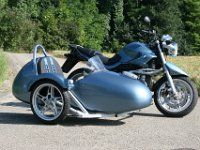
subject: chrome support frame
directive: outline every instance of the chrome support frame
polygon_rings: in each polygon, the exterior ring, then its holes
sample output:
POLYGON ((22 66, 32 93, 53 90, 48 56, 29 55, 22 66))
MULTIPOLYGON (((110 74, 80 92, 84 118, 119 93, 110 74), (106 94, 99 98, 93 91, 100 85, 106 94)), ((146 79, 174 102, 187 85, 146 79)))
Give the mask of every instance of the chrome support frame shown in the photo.
POLYGON ((69 111, 71 115, 74 115, 79 118, 100 118, 113 117, 124 116, 122 117, 126 116, 132 112, 133 111, 129 112, 126 112, 117 114, 113 114, 99 113, 89 113, 80 102, 78 97, 76 96, 74 92, 69 90, 70 91, 66 91, 64 94, 66 98, 70 98, 70 100, 74 102, 79 108, 80 110, 75 109, 71 107, 69 111))
POLYGON ((43 46, 38 44, 39 45, 36 45, 33 51, 34 51, 33 54, 33 59, 34 65, 36 72, 36 74, 38 74, 37 65, 37 53, 39 48, 41 48, 44 55, 46 58, 48 56, 44 47, 43 46))
POLYGON ((88 112, 80 102, 77 97, 77 95, 76 97, 73 91, 68 91, 68 92, 72 99, 70 100, 73 100, 75 103, 81 110, 84 114, 90 114, 88 112))
POLYGON ((166 75, 169 82, 170 86, 171 87, 174 94, 177 95, 177 91, 174 84, 173 80, 170 74, 169 73, 169 72, 166 66, 166 61, 164 55, 160 46, 160 42, 158 40, 156 41, 160 55, 163 65, 164 72, 166 75))

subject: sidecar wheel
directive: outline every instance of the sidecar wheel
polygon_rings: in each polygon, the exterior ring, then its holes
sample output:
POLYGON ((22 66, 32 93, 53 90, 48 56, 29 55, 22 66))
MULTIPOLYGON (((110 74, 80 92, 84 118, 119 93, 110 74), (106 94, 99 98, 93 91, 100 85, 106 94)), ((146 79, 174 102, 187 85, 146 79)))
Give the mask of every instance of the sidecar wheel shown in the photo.
POLYGON ((170 89, 170 87, 166 78, 163 78, 159 81, 158 82, 157 88, 155 89, 155 93, 154 98, 155 104, 159 111, 165 115, 165 116, 174 117, 182 117, 190 113, 194 108, 197 102, 198 98, 198 93, 196 88, 192 81, 189 78, 185 77, 172 77, 176 88, 178 93, 179 94, 175 97, 170 89))
POLYGON ((36 118, 44 123, 50 124, 54 124, 65 119, 68 113, 69 107, 70 107, 69 100, 65 98, 64 94, 64 90, 57 84, 51 81, 43 81, 38 83, 34 86, 34 87, 31 93, 31 109, 36 118))

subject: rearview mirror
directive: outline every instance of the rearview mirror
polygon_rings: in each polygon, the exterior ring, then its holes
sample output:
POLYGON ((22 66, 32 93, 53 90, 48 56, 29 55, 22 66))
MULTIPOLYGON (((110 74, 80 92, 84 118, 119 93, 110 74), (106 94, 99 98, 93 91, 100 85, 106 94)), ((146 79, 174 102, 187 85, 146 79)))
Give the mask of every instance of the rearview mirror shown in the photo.
POLYGON ((145 22, 150 24, 151 21, 149 17, 147 16, 145 16, 144 19, 145 22))

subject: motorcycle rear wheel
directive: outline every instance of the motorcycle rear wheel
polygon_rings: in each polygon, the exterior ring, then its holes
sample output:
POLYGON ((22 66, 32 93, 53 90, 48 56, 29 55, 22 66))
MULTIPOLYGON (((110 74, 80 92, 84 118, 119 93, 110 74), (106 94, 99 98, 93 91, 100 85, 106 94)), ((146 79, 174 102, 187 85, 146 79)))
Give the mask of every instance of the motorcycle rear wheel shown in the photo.
POLYGON ((168 82, 166 78, 162 78, 162 79, 158 81, 157 87, 155 88, 154 95, 154 101, 156 106, 160 112, 169 117, 182 117, 190 113, 194 108, 197 102, 198 98, 198 93, 196 88, 192 81, 187 77, 181 77, 177 76, 179 77, 172 77, 178 94, 177 96, 174 96, 168 82))
POLYGON ((71 79, 75 82, 81 79, 92 71, 93 70, 91 70, 87 68, 81 68, 74 70, 68 77, 68 79, 71 79))

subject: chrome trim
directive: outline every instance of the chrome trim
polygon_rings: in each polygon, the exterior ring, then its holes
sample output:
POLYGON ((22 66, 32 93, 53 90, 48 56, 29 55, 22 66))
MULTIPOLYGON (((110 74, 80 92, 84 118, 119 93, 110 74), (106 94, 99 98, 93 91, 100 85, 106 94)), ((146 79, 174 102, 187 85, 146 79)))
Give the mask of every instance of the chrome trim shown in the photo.
POLYGON ((163 68, 159 69, 145 68, 142 69, 132 70, 131 70, 128 72, 135 74, 149 75, 156 75, 162 72, 163 72, 163 68))
POLYGON ((172 37, 168 34, 164 34, 161 39, 162 41, 166 42, 167 41, 171 41, 172 39, 172 37))
POLYGON ((33 54, 33 61, 36 72, 36 74, 38 74, 37 65, 37 60, 36 62, 37 57, 37 53, 39 48, 41 48, 44 55, 46 58, 48 56, 44 47, 43 46, 38 44, 38 45, 35 46, 33 54))
POLYGON ((160 43, 158 40, 156 41, 158 49, 160 54, 161 60, 163 64, 164 73, 166 74, 168 80, 174 94, 177 95, 177 92, 174 84, 171 76, 169 73, 169 72, 166 66, 166 61, 163 53, 160 45, 160 43))
POLYGON ((73 91, 68 91, 68 92, 70 95, 72 99, 75 103, 81 110, 84 114, 90 114, 88 112, 80 102, 78 99, 78 98, 74 93, 73 91))

